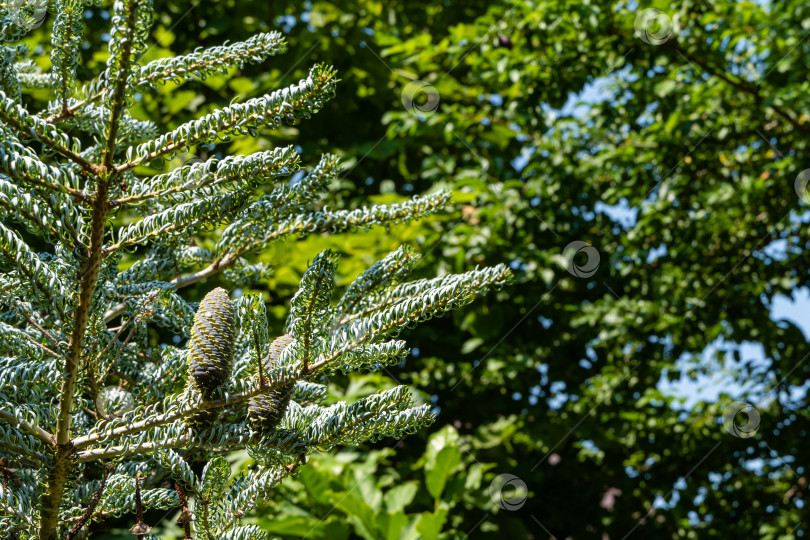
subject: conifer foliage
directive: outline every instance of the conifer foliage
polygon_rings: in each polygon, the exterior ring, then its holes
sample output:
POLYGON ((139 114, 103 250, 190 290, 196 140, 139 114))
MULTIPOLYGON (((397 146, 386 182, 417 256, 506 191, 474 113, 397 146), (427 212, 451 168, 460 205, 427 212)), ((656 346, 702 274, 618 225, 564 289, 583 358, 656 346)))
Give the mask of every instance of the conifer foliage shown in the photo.
POLYGON ((302 166, 292 146, 163 169, 172 157, 196 147, 306 120, 335 93, 336 73, 326 65, 313 66, 308 77, 288 87, 217 110, 162 134, 153 123, 129 115, 135 94, 169 81, 193 80, 259 61, 286 50, 283 37, 275 32, 173 58, 143 63, 153 12, 149 0, 117 0, 112 7, 108 68, 91 81, 76 80, 84 3, 80 0, 55 0, 50 71, 41 73, 17 41, 42 20, 35 16, 42 1, 5 3, 0 61, 0 447, 4 479, 0 494, 0 529, 11 538, 75 538, 92 523, 114 516, 131 516, 134 534, 160 536, 161 523, 145 523, 144 511, 155 508, 179 511, 188 537, 225 539, 260 538, 262 531, 239 520, 314 451, 409 433, 429 425, 433 418, 428 406, 416 404, 409 388, 397 387, 354 402, 323 405, 330 373, 377 369, 400 362, 408 350, 395 336, 401 329, 462 305, 511 278, 502 266, 428 279, 405 281, 418 256, 405 246, 373 265, 339 296, 334 289, 339 255, 329 250, 314 258, 291 302, 286 334, 274 341, 260 295, 234 297, 212 285, 199 307, 182 296, 181 289, 226 270, 243 280, 264 271, 247 258, 272 242, 404 222, 444 209, 450 195, 443 191, 402 202, 350 210, 330 210, 320 203, 329 184, 341 172, 338 158, 327 154, 297 183, 285 180, 302 166), (158 324, 190 339, 188 345, 150 345, 147 329, 158 324), (226 453, 247 447, 257 465, 232 479, 226 453), (24 103, 28 89, 51 89, 49 109, 31 112, 24 103), (209 248, 200 247, 192 240, 203 231, 219 240, 209 248), (208 462, 200 476, 188 465, 191 459, 208 462), (123 271, 118 267, 125 252, 138 260, 123 271))

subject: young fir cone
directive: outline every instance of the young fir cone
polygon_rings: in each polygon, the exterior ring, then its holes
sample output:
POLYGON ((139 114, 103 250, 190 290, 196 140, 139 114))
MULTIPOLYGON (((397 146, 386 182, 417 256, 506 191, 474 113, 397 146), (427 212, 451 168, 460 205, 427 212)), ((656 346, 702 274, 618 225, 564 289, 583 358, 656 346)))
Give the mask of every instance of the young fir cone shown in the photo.
POLYGON ((227 292, 221 288, 216 288, 208 293, 203 299, 195 316, 190 339, 188 360, 192 384, 204 395, 208 395, 227 380, 230 374, 234 349, 234 309, 227 292))
MULTIPOLYGON (((275 429, 283 417, 289 404, 293 388, 292 383, 279 388, 272 390, 264 394, 256 396, 249 401, 247 421, 253 430, 266 433, 275 429)), ((287 334, 276 338, 269 347, 269 361, 264 365, 264 370, 271 370, 275 368, 283 350, 293 342, 293 337, 287 334)))

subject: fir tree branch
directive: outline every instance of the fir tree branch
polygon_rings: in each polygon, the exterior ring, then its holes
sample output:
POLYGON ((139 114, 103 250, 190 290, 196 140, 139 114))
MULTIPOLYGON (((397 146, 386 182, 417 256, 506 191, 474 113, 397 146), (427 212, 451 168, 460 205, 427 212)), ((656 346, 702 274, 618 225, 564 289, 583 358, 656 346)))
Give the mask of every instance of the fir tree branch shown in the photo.
POLYGON ((243 185, 254 186, 262 182, 291 174, 298 169, 299 156, 291 146, 264 152, 257 152, 248 156, 230 156, 220 160, 212 159, 202 163, 194 163, 151 178, 146 188, 140 193, 110 201, 110 206, 115 207, 140 202, 158 197, 196 190, 211 186, 221 186, 233 183, 243 185))
MULTIPOLYGON (((185 434, 181 436, 155 442, 147 442, 136 445, 125 445, 78 451, 77 456, 78 462, 86 462, 118 457, 128 457, 136 455, 149 454, 161 450, 187 447, 194 439, 192 435, 185 434)), ((226 447, 232 450, 234 446, 239 448, 260 442, 261 434, 255 433, 250 436, 245 436, 221 442, 217 447, 226 447)))
POLYGON ((78 101, 64 109, 60 109, 59 112, 52 114, 45 118, 45 121, 51 124, 57 124, 76 115, 83 107, 94 103, 102 99, 108 89, 105 88, 86 99, 78 101))
POLYGON ((324 319, 328 313, 329 303, 334 285, 334 275, 336 271, 337 254, 330 250, 326 250, 318 255, 305 273, 302 279, 301 286, 290 302, 290 323, 288 331, 297 341, 296 346, 302 351, 302 370, 306 371, 311 356, 316 353, 315 342, 321 342, 320 336, 325 330, 324 319))
POLYGON ((0 49, 0 89, 7 95, 18 101, 21 94, 21 85, 14 67, 14 59, 17 53, 13 48, 2 46, 0 49))
POLYGON ((62 102, 62 111, 67 109, 69 96, 75 84, 75 72, 78 65, 80 47, 82 40, 82 31, 81 16, 83 12, 83 4, 75 0, 60 0, 58 4, 58 12, 53 28, 52 40, 53 50, 51 55, 52 67, 52 72, 56 81, 56 91, 58 100, 62 102))
MULTIPOLYGON (((442 287, 435 287, 429 302, 425 302, 423 288, 429 287, 432 283, 422 282, 404 288, 404 292, 413 292, 415 297, 407 296, 399 303, 376 314, 368 321, 361 321, 357 335, 352 334, 353 329, 344 329, 339 336, 342 342, 329 353, 301 371, 301 378, 307 378, 328 367, 341 358, 375 340, 395 332, 410 323, 421 321, 468 302, 476 296, 492 287, 500 286, 511 280, 511 273, 502 265, 493 268, 440 278, 447 283, 442 287)), ((222 398, 205 401, 139 421, 75 439, 73 444, 80 450, 98 441, 134 434, 173 422, 196 412, 245 401, 257 395, 269 392, 296 380, 295 375, 235 394, 222 398)))
POLYGON ((0 409, 0 419, 4 420, 11 425, 18 428, 31 435, 32 435, 48 445, 52 445, 55 439, 54 435, 43 429, 30 423, 20 419, 13 413, 2 409, 0 409))
POLYGON ((354 328, 343 328, 334 339, 342 344, 310 366, 302 375, 306 377, 328 366, 346 354, 376 339, 393 334, 410 323, 422 321, 468 302, 477 295, 493 287, 499 287, 509 282, 512 277, 511 273, 503 264, 480 271, 474 271, 452 276, 451 283, 445 287, 430 290, 431 296, 428 303, 424 297, 424 291, 416 290, 413 296, 409 296, 397 303, 376 313, 367 319, 357 321, 354 328))
POLYGON ((336 327, 344 326, 353 321, 395 304, 406 298, 404 297, 392 296, 381 301, 372 304, 364 308, 360 311, 346 315, 341 318, 337 321, 336 327))
POLYGON ((53 80, 50 74, 35 72, 20 72, 16 74, 20 84, 23 88, 30 89, 48 89, 52 88, 53 80))
MULTIPOLYGON (((78 224, 81 220, 79 210, 74 207, 73 201, 65 200, 59 201, 55 193, 41 198, 50 209, 53 216, 60 216, 59 220, 60 224, 70 238, 70 242, 66 245, 84 246, 83 242, 79 240, 79 235, 71 222, 71 218, 75 218, 78 224), (67 213, 73 211, 73 217, 67 213), (62 207, 57 207, 61 201, 62 207)), ((83 197, 81 198, 75 198, 74 201, 87 200, 83 197)))
MULTIPOLYGON (((313 212, 301 218, 281 223, 272 228, 266 228, 262 237, 246 236, 245 240, 238 242, 224 234, 219 244, 236 250, 222 255, 205 268, 182 278, 176 278, 170 282, 175 289, 193 284, 212 276, 234 264, 243 255, 287 236, 312 234, 319 232, 335 232, 351 228, 358 228, 381 224, 411 220, 433 213, 443 206, 449 199, 449 192, 439 192, 425 197, 415 197, 406 203, 386 205, 371 208, 348 211, 324 212, 313 212)), ((104 320, 108 322, 126 312, 126 305, 122 303, 104 313, 104 320)), ((238 225, 236 221, 232 226, 238 225)))
POLYGON ((286 52, 286 42, 279 32, 257 34, 245 41, 232 43, 200 50, 186 55, 158 59, 147 64, 142 68, 140 76, 135 85, 152 84, 158 81, 171 80, 177 82, 184 80, 190 80, 194 77, 199 77, 203 79, 207 76, 219 73, 226 73, 229 67, 241 67, 247 62, 258 63, 273 55, 286 52))
POLYGON ((182 436, 159 442, 150 442, 141 444, 133 448, 128 445, 79 451, 77 455, 78 462, 86 462, 116 457, 137 455, 154 452, 160 450, 178 448, 186 446, 192 438, 188 435, 182 435, 182 436))
MULTIPOLYGON (((175 279, 170 282, 175 290, 206 279, 231 266, 242 256, 271 242, 287 236, 310 234, 318 232, 335 231, 414 219, 434 212, 446 203, 450 195, 446 191, 423 197, 415 197, 406 203, 386 205, 361 210, 329 212, 315 212, 305 215, 305 219, 298 219, 276 225, 273 229, 265 229, 264 237, 249 237, 241 244, 229 241, 224 235, 219 244, 232 248, 237 247, 235 251, 221 255, 207 267, 187 276, 175 279)), ((104 320, 108 322, 125 313, 127 309, 126 304, 121 303, 104 313, 104 320)))
POLYGON ((117 251, 133 245, 139 244, 159 236, 165 237, 192 229, 204 224, 211 224, 235 214, 244 204, 249 194, 246 190, 238 189, 233 191, 209 196, 195 201, 184 203, 168 208, 162 212, 145 218, 129 226, 121 231, 117 242, 104 248, 101 256, 106 257, 117 251))
MULTIPOLYGON (((313 201, 318 191, 337 173, 339 162, 335 155, 323 155, 317 167, 311 171, 303 181, 296 184, 295 191, 291 193, 286 192, 282 195, 269 201, 273 205, 278 204, 278 200, 283 200, 285 204, 293 205, 297 208, 313 201)), ((185 277, 177 277, 170 282, 173 288, 177 289, 197 283, 231 267, 245 254, 250 250, 251 246, 236 250, 231 249, 227 252, 221 254, 206 267, 185 277)), ((104 313, 104 321, 108 322, 125 313, 127 309, 126 304, 120 303, 104 313)), ((321 219, 321 224, 324 228, 332 223, 321 219)), ((346 220, 347 224, 353 219, 353 215, 349 214, 346 220)), ((295 230, 291 229, 286 232, 292 234, 295 230)), ((238 162, 240 168, 245 162, 238 162)), ((322 214, 311 214, 319 217, 322 214)), ((282 237, 278 233, 275 238, 282 237)), ((351 225, 356 226, 356 220, 351 225)), ((257 242, 256 246, 263 245, 257 242)), ((248 157, 253 158, 254 154, 248 157)))
MULTIPOLYGON (((133 87, 149 84, 162 80, 169 80, 181 77, 188 79, 190 75, 203 76, 219 72, 223 66, 240 66, 248 62, 260 62, 272 55, 282 53, 286 48, 286 42, 276 31, 264 34, 259 34, 243 42, 236 42, 178 57, 158 59, 143 66, 139 75, 132 84, 133 87)), ((108 87, 104 87, 86 99, 82 100, 47 117, 45 121, 55 124, 70 118, 86 106, 97 102, 103 98, 108 91, 108 87)), ((91 84, 91 88, 96 86, 91 84)))
MULTIPOLYGON (((179 277, 169 282, 173 287, 173 289, 177 289, 188 286, 206 279, 232 266, 239 258, 239 254, 227 254, 211 262, 207 267, 199 271, 184 277, 179 277)), ((104 319, 106 323, 127 312, 127 304, 121 303, 104 313, 104 319)))
POLYGON ((13 305, 15 311, 27 321, 30 325, 34 327, 50 340, 50 342, 58 349, 60 348, 59 341, 55 336, 45 329, 32 318, 33 314, 28 305, 18 298, 10 298, 10 304, 13 305))
POLYGON ((297 85, 257 98, 252 99, 243 104, 236 103, 195 120, 184 124, 171 132, 127 150, 129 161, 116 167, 116 171, 122 172, 162 157, 166 157, 199 143, 212 141, 224 134, 255 134, 258 127, 265 126, 274 129, 280 127, 283 121, 293 123, 301 118, 307 118, 322 107, 325 102, 332 97, 337 80, 333 70, 324 66, 317 66, 312 69, 308 78, 300 81, 297 85))
POLYGON ((123 31, 127 38, 120 44, 113 43, 118 37, 111 39, 111 48, 120 45, 121 51, 114 50, 107 68, 115 77, 115 93, 113 97, 102 166, 98 178, 98 188, 92 202, 92 212, 90 238, 87 257, 83 264, 80 277, 78 302, 74 315, 74 323, 68 346, 69 351, 65 361, 64 376, 60 397, 60 406, 57 424, 56 442, 58 446, 56 462, 48 477, 48 488, 42 499, 42 507, 39 536, 41 540, 51 540, 55 538, 59 509, 67 475, 67 458, 74 451, 70 442, 70 429, 75 390, 80 360, 90 312, 90 308, 101 262, 106 218, 109 210, 108 199, 110 183, 115 179, 110 174, 116 142, 116 135, 123 110, 127 83, 131 69, 132 51, 138 37, 136 31, 138 12, 142 4, 137 0, 116 3, 116 8, 127 9, 127 19, 123 31))
POLYGON ((15 454, 15 459, 21 459, 26 462, 25 456, 31 459, 34 466, 37 466, 45 461, 45 456, 40 453, 22 446, 9 443, 4 441, 0 441, 0 447, 5 448, 15 454))
POLYGON ((138 433, 157 427, 168 424, 202 411, 245 402, 258 395, 265 394, 294 382, 296 379, 291 373, 289 378, 267 382, 261 385, 251 386, 247 390, 216 399, 202 400, 196 405, 190 405, 161 414, 155 415, 140 421, 106 430, 78 437, 73 440, 73 445, 78 451, 100 441, 138 433))
POLYGON ((118 36, 114 36, 111 40, 111 57, 108 66, 108 73, 114 77, 113 84, 113 92, 111 96, 110 113, 102 163, 103 170, 108 171, 112 169, 120 118, 123 113, 125 103, 127 87, 133 66, 133 53, 138 40, 137 31, 139 12, 144 6, 144 0, 130 0, 120 3, 122 9, 126 10, 126 20, 122 29, 123 35, 115 46, 120 46, 120 50, 113 50, 113 44, 118 36))
MULTIPOLYGON (((89 200, 82 192, 71 187, 50 182, 41 179, 35 178, 29 174, 18 172, 17 175, 23 180, 33 185, 51 190, 56 193, 64 194, 68 194, 75 198, 76 201, 88 202, 89 200)), ((67 227, 70 224, 66 224, 67 227)))
POLYGON ((55 352, 49 348, 33 339, 32 337, 25 334, 22 334, 23 338, 50 355, 55 358, 61 358, 61 355, 55 352))
POLYGON ((33 326, 49 340, 55 347, 59 348, 59 342, 54 336, 35 321, 26 313, 24 316, 27 322, 33 326))
MULTIPOLYGON (((8 505, 0 498, 0 509, 4 515, 14 515, 30 525, 32 527, 33 523, 30 516, 18 509, 12 507, 8 505)), ((7 531, 7 533, 13 533, 13 531, 7 531)))
POLYGON ((26 276, 50 303, 64 316, 61 304, 54 299, 52 292, 53 288, 61 289, 60 278, 42 261, 38 255, 32 252, 30 247, 26 245, 18 235, 0 223, 0 253, 16 266, 19 272, 26 276))
MULTIPOLYGON (((30 116, 24 108, 0 92, 0 119, 14 130, 21 139, 33 139, 39 141, 53 151, 78 164, 85 171, 92 174, 97 174, 97 167, 66 146, 57 142, 52 135, 46 134, 46 130, 50 130, 52 134, 58 134, 62 140, 67 140, 67 136, 58 132, 54 126, 47 124, 39 118, 30 116)), ((76 190, 75 196, 83 195, 81 191, 76 190)), ((63 186, 58 190, 70 189, 69 186, 63 186)), ((73 195, 75 193, 68 191, 73 195)))
MULTIPOLYGON (((419 255, 410 246, 402 246, 373 265, 350 285, 336 307, 337 312, 345 314, 351 314, 364 297, 383 286, 393 282, 406 272, 410 270, 419 259, 419 255)), ((340 321, 342 325, 356 315, 340 321)))

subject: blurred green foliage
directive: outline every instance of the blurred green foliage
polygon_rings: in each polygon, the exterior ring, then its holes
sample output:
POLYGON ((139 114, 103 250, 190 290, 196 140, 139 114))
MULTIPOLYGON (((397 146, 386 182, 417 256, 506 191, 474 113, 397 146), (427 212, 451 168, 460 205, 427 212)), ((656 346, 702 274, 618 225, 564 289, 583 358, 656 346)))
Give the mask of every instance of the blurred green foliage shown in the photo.
POLYGON ((430 436, 424 455, 406 471, 400 471, 396 466, 395 449, 374 450, 369 453, 346 452, 325 456, 303 468, 296 479, 285 483, 285 499, 272 501, 267 509, 267 514, 258 521, 262 528, 278 535, 336 540, 359 537, 369 540, 464 538, 463 521, 454 511, 456 507, 479 508, 489 500, 482 481, 484 472, 493 466, 474 463, 467 469, 462 468, 462 450, 458 448, 459 436, 454 428, 446 426, 430 436))
MULTIPOLYGON (((809 285, 807 205, 794 180, 807 167, 810 130, 810 5, 800 1, 743 2, 724 0, 669 2, 524 1, 395 3, 367 1, 254 3, 229 0, 188 5, 158 0, 157 38, 146 54, 148 60, 281 27, 289 37, 289 53, 262 66, 246 68, 227 84, 224 78, 161 87, 156 95, 143 94, 137 112, 166 126, 294 81, 315 61, 335 65, 342 79, 336 99, 310 122, 198 152, 245 153, 292 142, 313 159, 324 151, 349 157, 348 171, 332 193, 335 206, 352 207, 362 200, 388 200, 447 186, 456 192, 453 211, 429 222, 346 238, 316 238, 275 248, 260 257, 275 267, 264 291, 278 323, 305 263, 326 246, 344 252, 345 278, 405 240, 420 246, 425 275, 505 262, 517 271, 516 285, 407 335, 415 355, 387 377, 418 387, 441 411, 434 432, 426 442, 416 437, 314 460, 270 502, 257 522, 285 538, 401 538, 448 538, 733 537, 794 538, 807 532, 808 400, 809 349, 805 335, 792 322, 771 320, 773 299, 809 285), (689 409, 657 388, 661 380, 690 380, 720 371, 743 386, 689 409), (735 438, 724 428, 722 414, 734 397, 757 405, 763 421, 755 438, 735 438), (515 511, 500 510, 487 488, 501 474, 514 474, 528 486, 528 499, 515 511), (577 277, 565 268, 586 263, 563 252, 575 240, 595 247, 599 264, 593 276, 577 277), (740 356, 742 343, 762 344, 764 363, 740 356), (700 352, 722 337, 717 358, 704 358, 700 352), (642 9, 661 9, 658 19, 638 18, 642 9), (430 84, 412 97, 413 80, 430 84)), ((91 41, 102 39, 107 23, 96 8, 90 9, 91 41)), ((360 379, 342 382, 359 395, 371 388, 360 379)), ((104 57, 85 57, 86 68, 96 71, 104 57)))

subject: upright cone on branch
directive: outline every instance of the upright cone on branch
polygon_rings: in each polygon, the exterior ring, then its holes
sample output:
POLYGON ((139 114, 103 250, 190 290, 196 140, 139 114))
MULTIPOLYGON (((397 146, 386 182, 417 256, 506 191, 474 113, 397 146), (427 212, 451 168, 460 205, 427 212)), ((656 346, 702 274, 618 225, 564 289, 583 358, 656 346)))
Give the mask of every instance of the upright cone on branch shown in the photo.
MULTIPOLYGON (((256 396, 250 400, 248 408, 248 422, 252 429, 261 432, 269 432, 277 427, 288 407, 293 387, 292 383, 279 388, 272 390, 264 394, 256 396)), ((291 335, 287 334, 277 338, 270 344, 269 349, 268 361, 263 368, 269 371, 276 367, 282 353, 294 340, 291 335)))
POLYGON ((230 375, 234 350, 234 309, 226 290, 218 287, 208 293, 202 301, 196 314, 191 332, 188 360, 190 371, 191 381, 196 388, 206 395, 225 382, 230 375))

